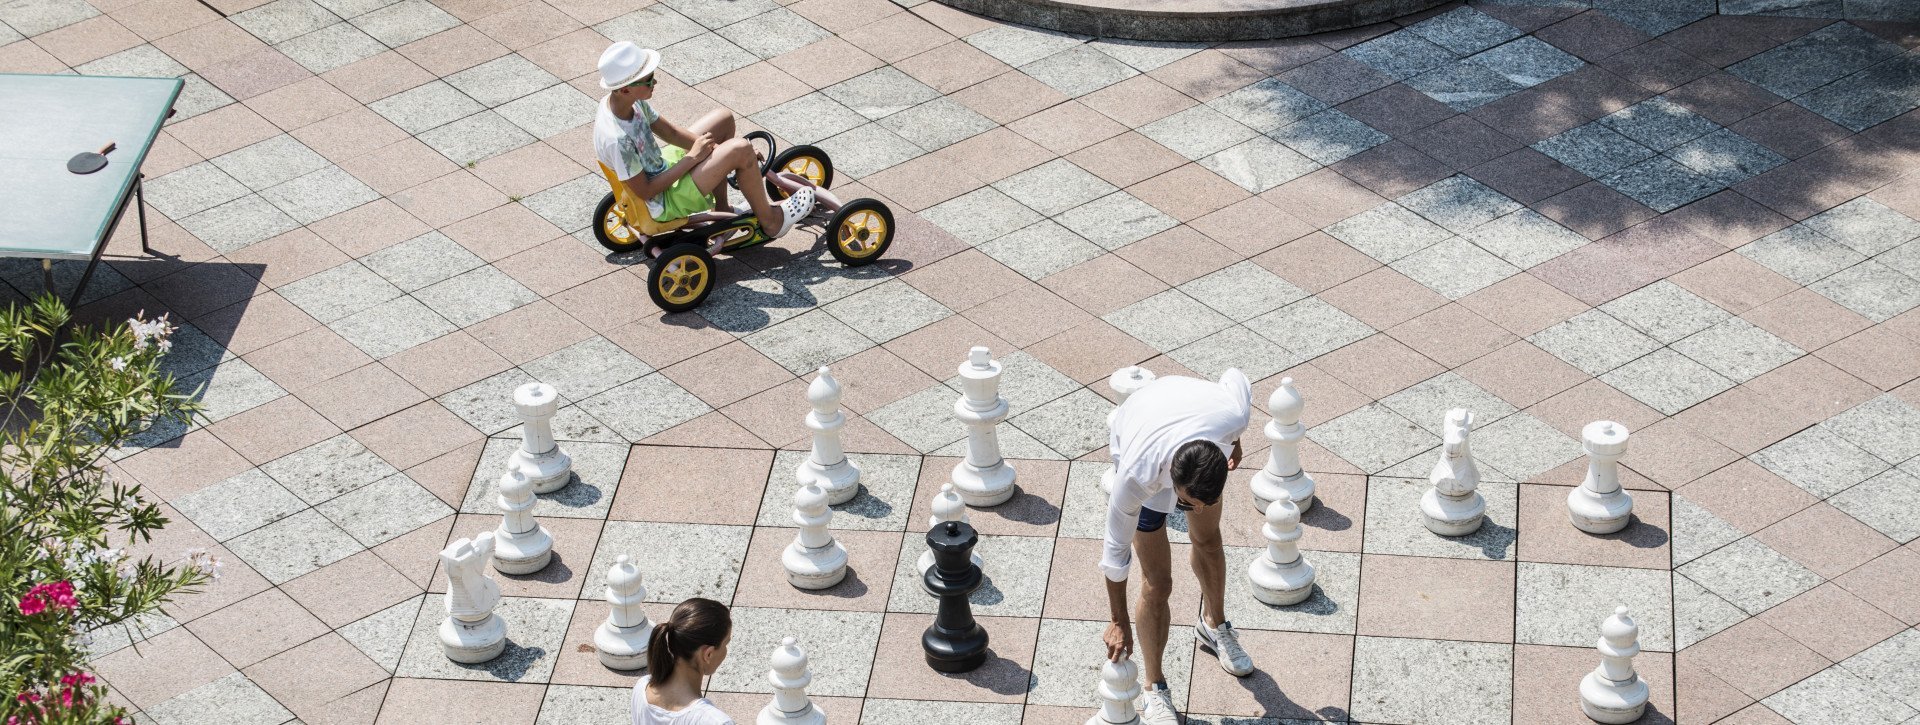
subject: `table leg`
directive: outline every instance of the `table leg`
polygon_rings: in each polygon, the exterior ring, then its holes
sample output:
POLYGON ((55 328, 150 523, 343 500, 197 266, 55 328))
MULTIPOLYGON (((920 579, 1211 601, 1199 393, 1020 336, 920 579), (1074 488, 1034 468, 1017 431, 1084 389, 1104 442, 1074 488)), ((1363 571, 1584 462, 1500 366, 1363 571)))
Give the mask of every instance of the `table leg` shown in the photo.
POLYGON ((135 194, 135 201, 140 227, 140 235, 143 251, 149 255, 153 255, 154 251, 149 244, 146 217, 144 211, 144 174, 137 174, 134 190, 135 194))

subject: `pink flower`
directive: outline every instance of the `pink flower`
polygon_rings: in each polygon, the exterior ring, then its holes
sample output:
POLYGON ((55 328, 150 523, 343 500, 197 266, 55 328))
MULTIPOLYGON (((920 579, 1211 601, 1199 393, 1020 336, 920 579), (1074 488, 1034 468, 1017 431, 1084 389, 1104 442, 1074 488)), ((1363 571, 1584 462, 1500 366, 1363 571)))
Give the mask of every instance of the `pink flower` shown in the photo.
POLYGON ((27 616, 35 616, 45 611, 47 609, 45 600, 39 597, 36 590, 22 597, 19 603, 19 609, 22 615, 27 616))

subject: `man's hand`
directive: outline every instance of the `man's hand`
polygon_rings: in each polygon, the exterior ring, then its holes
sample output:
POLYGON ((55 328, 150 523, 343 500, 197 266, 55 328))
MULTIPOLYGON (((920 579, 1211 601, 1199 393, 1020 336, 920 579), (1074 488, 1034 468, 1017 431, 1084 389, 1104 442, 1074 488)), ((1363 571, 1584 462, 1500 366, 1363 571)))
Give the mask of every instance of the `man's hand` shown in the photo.
POLYGON ((1111 622, 1106 630, 1103 639, 1106 645, 1108 657, 1111 661, 1118 662, 1131 656, 1133 649, 1132 634, 1129 626, 1120 622, 1111 622))
POLYGON ((711 133, 701 133, 694 138, 692 146, 688 150, 687 156, 691 157, 698 161, 704 161, 712 152, 714 145, 711 133))
POLYGON ((1227 470, 1237 470, 1242 459, 1242 450, 1240 441, 1237 438, 1233 443, 1231 452, 1227 461, 1227 470))

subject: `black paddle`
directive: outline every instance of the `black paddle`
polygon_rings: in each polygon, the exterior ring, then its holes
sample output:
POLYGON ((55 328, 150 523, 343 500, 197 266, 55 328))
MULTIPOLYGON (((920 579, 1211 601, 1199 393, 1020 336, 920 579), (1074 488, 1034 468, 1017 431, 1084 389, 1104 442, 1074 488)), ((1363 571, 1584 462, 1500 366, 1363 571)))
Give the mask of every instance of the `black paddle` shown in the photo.
POLYGON ((116 148, 115 142, 109 141, 96 152, 85 152, 77 154, 68 161, 67 168, 72 174, 88 174, 93 173, 103 168, 107 165, 106 155, 116 148))

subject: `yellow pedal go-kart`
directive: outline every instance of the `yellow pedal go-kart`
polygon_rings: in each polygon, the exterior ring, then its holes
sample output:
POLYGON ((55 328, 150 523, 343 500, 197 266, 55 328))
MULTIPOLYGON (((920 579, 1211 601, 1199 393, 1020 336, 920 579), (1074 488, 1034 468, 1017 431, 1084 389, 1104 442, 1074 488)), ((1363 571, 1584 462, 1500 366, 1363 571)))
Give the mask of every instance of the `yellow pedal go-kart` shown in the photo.
MULTIPOLYGON (((652 261, 646 284, 652 301, 666 312, 681 312, 697 308, 715 287, 714 255, 755 247, 771 240, 755 215, 716 210, 669 222, 653 220, 644 199, 636 196, 604 164, 600 167, 612 190, 597 205, 593 230, 600 245, 615 253, 642 251, 652 261)), ((777 202, 803 186, 814 187, 816 200, 813 213, 796 225, 819 225, 834 259, 851 268, 879 261, 891 243, 896 224, 889 208, 878 200, 863 198, 843 203, 825 191, 832 184, 833 166, 825 151, 810 145, 799 145, 778 153, 771 135, 756 130, 743 138, 766 143, 761 170, 770 198, 777 202)), ((738 179, 728 179, 738 189, 738 179)))

